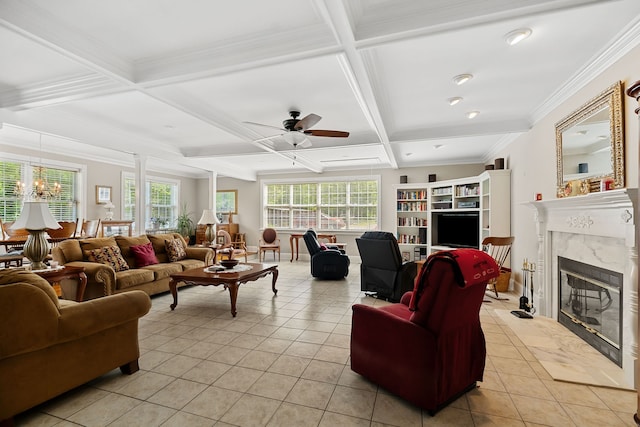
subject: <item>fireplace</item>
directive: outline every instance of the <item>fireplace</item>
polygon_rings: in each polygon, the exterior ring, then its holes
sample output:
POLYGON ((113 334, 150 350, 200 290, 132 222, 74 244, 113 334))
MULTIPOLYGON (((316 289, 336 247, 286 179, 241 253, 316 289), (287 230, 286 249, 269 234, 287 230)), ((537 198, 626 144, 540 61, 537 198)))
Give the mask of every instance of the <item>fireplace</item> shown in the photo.
POLYGON ((597 349, 621 368, 627 384, 638 387, 635 381, 635 367, 638 357, 638 251, 635 226, 638 215, 638 189, 618 189, 587 195, 526 203, 535 210, 537 241, 537 270, 534 303, 538 309, 538 314, 558 321, 597 349))
POLYGON ((560 256, 558 260, 558 321, 619 366, 622 367, 622 331, 621 327, 622 319, 621 306, 622 302, 623 274, 560 256))

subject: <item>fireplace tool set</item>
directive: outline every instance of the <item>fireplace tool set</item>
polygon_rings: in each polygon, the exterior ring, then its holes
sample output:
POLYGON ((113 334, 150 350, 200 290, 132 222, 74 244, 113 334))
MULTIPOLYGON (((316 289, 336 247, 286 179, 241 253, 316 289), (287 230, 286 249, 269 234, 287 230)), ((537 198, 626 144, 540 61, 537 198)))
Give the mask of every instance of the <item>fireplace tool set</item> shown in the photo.
POLYGON ((517 317, 524 318, 532 318, 536 310, 533 303, 534 291, 534 274, 536 270, 536 264, 528 262, 528 259, 525 258, 523 262, 522 272, 523 282, 523 293, 519 300, 519 310, 514 310, 510 312, 517 317), (530 301, 528 296, 529 292, 530 292, 531 297, 530 301))

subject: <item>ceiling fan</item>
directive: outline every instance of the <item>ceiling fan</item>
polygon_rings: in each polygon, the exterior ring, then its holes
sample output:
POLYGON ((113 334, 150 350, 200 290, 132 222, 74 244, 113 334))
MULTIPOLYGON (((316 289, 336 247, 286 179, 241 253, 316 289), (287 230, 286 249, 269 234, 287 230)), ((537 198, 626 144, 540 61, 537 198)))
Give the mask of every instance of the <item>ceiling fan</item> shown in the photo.
POLYGON ((280 130, 282 133, 253 141, 256 142, 268 140, 281 136, 284 140, 295 148, 299 147, 306 148, 312 146, 311 142, 307 137, 307 135, 323 137, 332 137, 345 138, 349 136, 349 132, 344 131, 309 129, 319 122, 323 117, 312 113, 299 120, 300 112, 295 110, 289 112, 291 118, 284 120, 281 128, 269 125, 247 121, 243 122, 248 124, 271 128, 280 130))

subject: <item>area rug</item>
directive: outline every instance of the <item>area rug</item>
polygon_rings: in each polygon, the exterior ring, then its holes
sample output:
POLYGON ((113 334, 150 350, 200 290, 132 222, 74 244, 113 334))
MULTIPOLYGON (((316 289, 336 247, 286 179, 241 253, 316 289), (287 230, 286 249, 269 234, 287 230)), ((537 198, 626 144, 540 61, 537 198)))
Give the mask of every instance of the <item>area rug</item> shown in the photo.
POLYGON ((511 314, 509 310, 495 310, 496 314, 504 321, 527 348, 536 358, 554 380, 631 390, 635 389, 625 378, 623 370, 614 363, 556 321, 552 319, 538 316, 533 319, 521 319, 511 314))

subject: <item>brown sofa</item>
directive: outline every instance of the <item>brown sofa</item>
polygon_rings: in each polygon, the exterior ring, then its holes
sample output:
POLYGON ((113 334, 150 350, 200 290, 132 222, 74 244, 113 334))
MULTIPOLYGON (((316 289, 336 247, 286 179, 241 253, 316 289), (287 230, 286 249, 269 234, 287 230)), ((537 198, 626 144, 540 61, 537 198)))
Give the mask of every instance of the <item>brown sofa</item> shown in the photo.
POLYGON ((130 374, 138 370, 139 347, 138 342, 138 319, 149 311, 151 304, 149 296, 139 290, 80 303, 58 299, 51 285, 45 280, 30 271, 0 270, 0 312, 3 320, 0 324, 0 425, 11 425, 11 420, 15 415, 85 383, 119 367, 123 373, 130 374))
MULTIPOLYGON (((150 295, 169 291, 170 274, 193 268, 197 268, 213 264, 215 253, 211 248, 203 248, 187 247, 183 237, 177 233, 167 234, 145 235, 135 237, 119 236, 103 238, 92 238, 77 240, 65 240, 52 249, 52 257, 62 265, 66 264, 84 267, 88 280, 84 298, 86 300, 132 290, 141 290, 150 295), (109 265, 88 261, 87 251, 113 245, 118 246, 129 269, 117 272, 109 265), (159 263, 136 269, 136 261, 130 247, 149 243, 153 245, 154 251, 159 263), (182 239, 186 248, 186 258, 175 262, 170 262, 165 247, 165 241, 172 239, 182 239)), ((71 299, 75 293, 76 281, 68 280, 61 283, 64 297, 71 299)), ((179 286, 183 285, 182 281, 179 286)))

